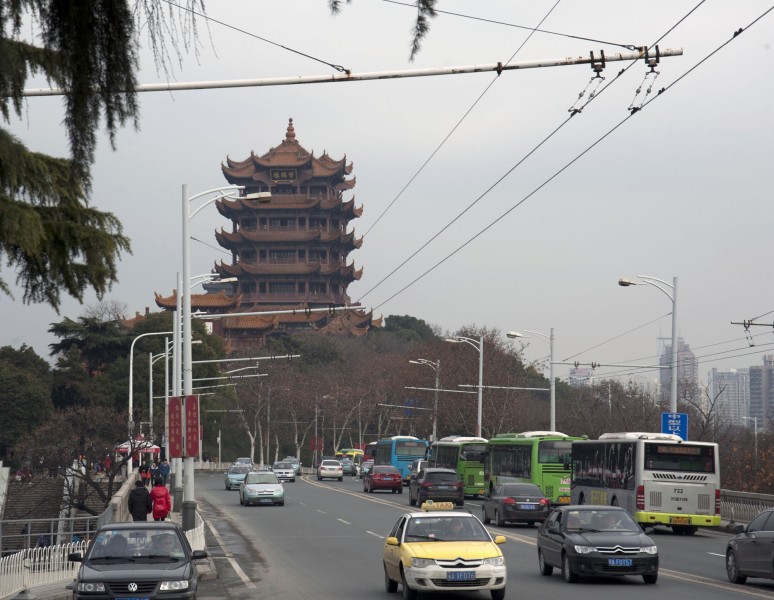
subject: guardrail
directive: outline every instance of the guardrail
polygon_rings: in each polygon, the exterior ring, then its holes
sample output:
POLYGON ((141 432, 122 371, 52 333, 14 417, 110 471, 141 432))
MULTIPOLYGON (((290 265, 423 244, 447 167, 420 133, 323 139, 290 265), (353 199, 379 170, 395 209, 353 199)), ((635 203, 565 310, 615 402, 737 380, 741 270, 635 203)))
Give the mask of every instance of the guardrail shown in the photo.
POLYGON ((764 510, 769 508, 774 507, 774 495, 743 492, 727 490, 721 490, 721 519, 728 522, 730 526, 747 523, 758 514, 764 510))
POLYGON ((28 588, 62 582, 73 579, 80 564, 68 561, 68 554, 72 552, 84 552, 87 546, 87 541, 77 542, 41 548, 35 548, 24 550, 0 559, 0 598, 4 598, 28 588))

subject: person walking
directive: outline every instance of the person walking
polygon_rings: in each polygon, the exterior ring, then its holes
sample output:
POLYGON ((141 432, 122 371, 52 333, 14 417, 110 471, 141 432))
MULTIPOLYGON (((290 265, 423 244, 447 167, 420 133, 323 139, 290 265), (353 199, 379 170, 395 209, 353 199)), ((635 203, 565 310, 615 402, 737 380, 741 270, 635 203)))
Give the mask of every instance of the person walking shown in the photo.
POLYGON ((135 484, 135 489, 130 492, 128 499, 128 509, 132 517, 133 521, 147 521, 147 515, 152 512, 153 507, 150 493, 144 485, 143 479, 138 479, 135 484))
POLYGON ((162 478, 163 484, 166 485, 167 483, 170 472, 170 466, 167 460, 168 459, 164 459, 159 467, 159 473, 162 478))
POLYGON ((154 486, 150 493, 153 508, 152 510, 154 521, 164 521, 171 510, 171 500, 169 492, 163 482, 162 478, 159 475, 154 482, 154 486))
POLYGON ((139 475, 142 482, 144 486, 148 487, 150 482, 150 466, 147 460, 138 468, 139 475))

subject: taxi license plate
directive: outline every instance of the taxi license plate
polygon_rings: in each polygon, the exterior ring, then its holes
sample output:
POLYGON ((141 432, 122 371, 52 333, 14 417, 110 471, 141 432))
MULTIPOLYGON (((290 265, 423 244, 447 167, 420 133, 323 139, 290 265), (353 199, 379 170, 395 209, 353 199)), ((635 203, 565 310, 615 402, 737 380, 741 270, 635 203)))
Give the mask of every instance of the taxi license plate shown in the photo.
POLYGON ((570 504, 571 498, 566 496, 564 496, 558 498, 558 503, 561 504, 570 504))
POLYGON ((608 558, 608 566, 617 567, 631 567, 633 563, 631 558, 608 558))
POLYGON ((534 505, 536 504, 524 504, 524 503, 520 505, 520 508, 524 510, 534 510, 536 506, 534 505))
POLYGON ((690 517, 670 517, 669 522, 674 525, 690 525, 691 523, 690 517))
POLYGON ((475 579, 475 571, 451 571, 447 573, 447 581, 471 581, 475 579))

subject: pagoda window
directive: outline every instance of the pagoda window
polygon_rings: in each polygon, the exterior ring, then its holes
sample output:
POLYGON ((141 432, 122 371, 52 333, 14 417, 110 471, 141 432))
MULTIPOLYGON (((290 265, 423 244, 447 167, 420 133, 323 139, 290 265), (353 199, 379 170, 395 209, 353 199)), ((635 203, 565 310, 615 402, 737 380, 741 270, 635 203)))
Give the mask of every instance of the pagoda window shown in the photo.
POLYGON ((298 293, 300 294, 304 294, 305 292, 305 282, 299 282, 298 285, 298 293))
POLYGON ((338 295, 339 293, 339 285, 337 284, 331 284, 331 293, 335 295, 338 295))
POLYGON ((295 251, 291 250, 270 250, 269 255, 269 262, 275 264, 292 264, 296 262, 295 257, 295 251))
POLYGON ((244 283, 241 285, 241 289, 242 293, 247 294, 254 294, 256 290, 256 286, 254 282, 247 282, 249 283, 244 283))
POLYGON ((258 287, 260 295, 261 294, 265 294, 266 292, 266 283, 264 282, 259 282, 258 287))
POLYGON ((339 225, 339 220, 337 219, 332 219, 331 222, 331 229, 338 229, 339 225))
POLYGON ((256 254, 255 250, 246 250, 240 253, 240 260, 246 262, 255 262, 256 258, 256 254))
POLYGON ((258 223, 259 221, 259 228, 263 230, 267 229, 267 218, 265 217, 260 217, 258 223))
POLYGON ((295 294, 295 282, 270 282, 269 287, 269 292, 272 294, 295 294))
POLYGON ((246 218, 241 220, 241 226, 243 229, 250 230, 255 230, 257 222, 255 218, 246 218))
POLYGON ((299 262, 305 262, 306 260, 306 250, 302 249, 298 249, 298 258, 299 262))
POLYGON ((304 228, 306 225, 306 218, 304 217, 299 217, 298 220, 298 224, 299 228, 304 228))
POLYGON ((278 229, 291 229, 293 224, 291 218, 271 218, 269 221, 269 226, 271 230, 278 229))
POLYGON ((324 294, 326 293, 326 286, 325 282, 310 282, 310 292, 315 294, 319 293, 324 294))
POLYGON ((272 194, 283 195, 289 195, 295 193, 295 189, 293 186, 285 185, 276 185, 272 190, 272 194))
POLYGON ((266 250, 262 250, 264 249, 260 250, 259 251, 259 262, 266 262, 267 254, 266 250))
POLYGON ((310 189, 310 193, 313 195, 325 195, 326 190, 325 186, 321 186, 317 185, 315 186, 311 186, 310 189))
POLYGON ((326 262, 327 258, 326 259, 327 254, 325 250, 310 250, 310 261, 314 262, 315 261, 326 262))
POLYGON ((310 229, 320 228, 324 230, 326 229, 326 223, 325 219, 319 218, 310 218, 309 223, 310 229))

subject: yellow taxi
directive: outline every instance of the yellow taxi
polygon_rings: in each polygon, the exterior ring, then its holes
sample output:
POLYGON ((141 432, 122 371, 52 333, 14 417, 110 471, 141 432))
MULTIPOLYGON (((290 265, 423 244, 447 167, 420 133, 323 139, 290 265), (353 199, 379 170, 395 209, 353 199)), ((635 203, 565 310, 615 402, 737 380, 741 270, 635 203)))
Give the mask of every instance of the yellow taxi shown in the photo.
POLYGON ((433 503, 428 501, 422 505, 422 511, 403 514, 391 530, 385 542, 383 559, 385 587, 387 592, 394 593, 401 583, 404 598, 411 600, 416 598, 418 592, 441 592, 489 590, 493 600, 504 599, 507 574, 504 558, 499 545, 505 543, 505 536, 499 535, 493 538, 477 517, 467 512, 453 510, 455 505, 450 502, 439 502, 433 503))

